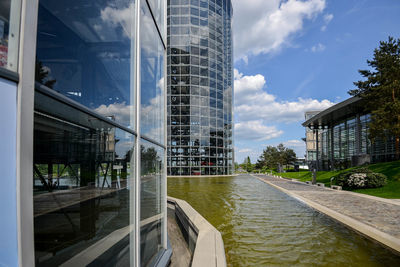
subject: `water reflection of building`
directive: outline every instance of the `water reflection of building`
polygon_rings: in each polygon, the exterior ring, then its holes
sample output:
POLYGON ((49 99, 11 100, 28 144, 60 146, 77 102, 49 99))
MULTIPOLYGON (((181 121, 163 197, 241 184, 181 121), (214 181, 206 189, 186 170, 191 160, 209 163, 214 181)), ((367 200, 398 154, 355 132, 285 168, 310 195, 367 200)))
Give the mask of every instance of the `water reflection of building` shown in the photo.
POLYGON ((166 42, 166 9, 164 1, 150 0, 103 0, 97 1, 7 0, 0 3, 0 48, 4 46, 2 60, 6 62, 0 66, 0 109, 2 116, 2 142, 0 150, 0 169, 6 178, 0 190, 0 201, 8 204, 0 206, 0 213, 8 214, 1 219, 0 266, 149 266, 166 265, 172 253, 167 244, 166 217, 166 147, 166 127, 164 77, 166 42))
POLYGON ((352 97, 329 108, 316 114, 312 113, 306 113, 306 121, 302 124, 306 129, 307 155, 307 161, 312 167, 325 170, 330 169, 338 169, 370 163, 395 160, 396 156, 395 141, 393 136, 387 136, 386 139, 382 138, 377 138, 373 144, 368 137, 368 125, 370 121, 370 114, 364 108, 363 100, 358 97, 352 97))
POLYGON ((233 88, 232 43, 231 29, 232 5, 230 0, 205 0, 197 1, 175 0, 168 0, 168 62, 167 66, 168 74, 168 174, 184 176, 197 175, 224 175, 233 173, 232 96, 233 88))

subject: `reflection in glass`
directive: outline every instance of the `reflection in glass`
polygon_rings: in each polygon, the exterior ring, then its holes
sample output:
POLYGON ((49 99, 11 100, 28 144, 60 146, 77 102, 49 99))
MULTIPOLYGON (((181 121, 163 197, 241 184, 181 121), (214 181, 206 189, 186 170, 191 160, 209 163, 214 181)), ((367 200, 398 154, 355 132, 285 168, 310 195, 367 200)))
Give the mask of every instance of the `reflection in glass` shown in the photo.
POLYGON ((80 103, 104 116, 109 117, 125 126, 134 127, 133 110, 133 74, 134 14, 134 0, 120 0, 117 5, 114 0, 103 0, 93 1, 75 0, 71 9, 71 2, 67 0, 54 1, 50 0, 39 0, 39 7, 37 43, 36 81, 80 103))
POLYGON ((149 3, 153 13, 157 25, 160 30, 162 37, 165 40, 166 37, 164 31, 165 24, 164 21, 164 14, 166 3, 168 1, 160 0, 148 0, 148 4, 149 3))
POLYGON ((141 139, 141 209, 141 258, 142 266, 146 265, 153 260, 162 247, 161 240, 161 226, 163 215, 161 209, 162 205, 161 204, 162 198, 161 193, 161 189, 164 173, 164 150, 161 148, 141 139))
POLYGON ((35 101, 38 105, 35 112, 34 137, 34 216, 35 254, 36 266, 57 266, 62 263, 70 264, 73 259, 79 256, 79 252, 85 251, 88 263, 97 264, 104 261, 129 265, 130 253, 129 246, 130 202, 133 201, 129 195, 133 188, 132 159, 134 144, 134 136, 85 114, 77 112, 76 116, 83 120, 87 118, 95 123, 86 126, 76 123, 80 120, 70 121, 54 117, 53 106, 57 105, 62 110, 64 105, 48 98, 37 92, 35 101), (91 250, 90 246, 97 244, 104 238, 110 239, 103 244, 107 247, 107 256, 97 250, 91 250), (47 106, 45 113, 41 110, 47 106))
POLYGON ((145 1, 141 1, 141 6, 141 67, 141 122, 141 134, 154 140, 162 144, 164 143, 164 79, 164 47, 159 37, 159 35, 153 21, 152 16, 145 1))
MULTIPOLYGON (((140 18, 135 18, 135 0, 104 0, 88 1, 80 0, 66 1, 39 0, 35 97, 34 138, 34 201, 34 234, 36 266, 123 266, 132 266, 137 259, 143 266, 152 266, 167 249, 165 241, 166 234, 162 230, 165 203, 164 179, 165 149, 159 145, 164 143, 165 98, 164 81, 164 59, 165 47, 161 37, 165 35, 163 24, 165 2, 160 0, 141 1, 140 18), (135 41, 139 32, 135 31, 135 20, 139 20, 141 39, 139 53, 140 60, 135 60, 135 41), (140 105, 134 106, 136 90, 140 90, 141 99, 137 99, 140 105), (138 86, 133 79, 135 71, 139 73, 141 82, 138 86), (134 140, 136 130, 142 137, 154 141, 134 140), (135 129, 135 115, 140 116, 140 129, 135 129), (140 233, 136 233, 131 229, 136 229, 136 221, 140 221, 140 233), (141 158, 134 157, 134 147, 138 148, 141 158), (140 204, 141 213, 134 208, 140 204), (141 190, 140 195, 135 193, 139 186, 141 190)), ((188 63, 189 57, 181 59, 188 63)))
POLYGON ((20 7, 21 3, 20 0, 1 0, 0 3, 0 68, 4 68, 17 72, 18 62, 19 31, 20 19, 20 7))

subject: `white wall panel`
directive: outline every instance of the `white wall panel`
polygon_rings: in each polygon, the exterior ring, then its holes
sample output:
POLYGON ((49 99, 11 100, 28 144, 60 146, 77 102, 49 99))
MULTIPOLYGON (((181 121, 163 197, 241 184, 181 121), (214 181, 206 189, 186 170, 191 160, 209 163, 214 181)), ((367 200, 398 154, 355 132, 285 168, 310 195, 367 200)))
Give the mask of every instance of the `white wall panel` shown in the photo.
POLYGON ((1 216, 0 225, 0 250, 0 266, 18 266, 17 223, 17 205, 16 182, 16 128, 17 106, 16 95, 17 85, 13 82, 0 78, 0 181, 0 212, 1 216))

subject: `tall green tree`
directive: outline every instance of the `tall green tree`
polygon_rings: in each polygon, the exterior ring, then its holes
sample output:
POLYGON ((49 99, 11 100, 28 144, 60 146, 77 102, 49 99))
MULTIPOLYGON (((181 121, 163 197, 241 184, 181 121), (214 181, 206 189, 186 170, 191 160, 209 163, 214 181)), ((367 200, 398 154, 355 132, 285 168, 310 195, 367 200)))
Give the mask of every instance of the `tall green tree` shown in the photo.
POLYGON ((284 152, 284 164, 287 166, 294 163, 297 159, 297 156, 293 149, 287 148, 286 148, 284 152))
POLYGON ((385 139, 389 135, 394 136, 396 141, 396 157, 399 158, 400 152, 399 146, 400 144, 400 39, 395 39, 389 36, 388 41, 381 41, 379 47, 374 50, 373 60, 367 60, 367 64, 372 68, 369 70, 359 70, 359 72, 365 79, 353 83, 357 88, 348 92, 353 96, 358 96, 365 100, 365 107, 366 111, 371 112, 371 121, 369 125, 369 137, 373 142, 378 136, 385 139))
POLYGON ((267 146, 267 148, 263 150, 263 152, 260 156, 257 162, 256 167, 262 169, 260 168, 266 167, 270 169, 276 169, 279 163, 281 166, 286 165, 286 166, 294 162, 297 158, 295 153, 292 149, 288 148, 286 148, 283 144, 279 144, 277 147, 271 146, 267 146))
POLYGON ((245 169, 248 173, 249 172, 253 171, 253 166, 252 166, 250 157, 249 156, 245 159, 244 166, 245 164, 245 169))
POLYGON ((267 167, 268 169, 272 169, 276 168, 279 161, 279 154, 277 148, 272 146, 267 146, 267 148, 263 150, 263 152, 258 160, 258 165, 263 167, 267 167))

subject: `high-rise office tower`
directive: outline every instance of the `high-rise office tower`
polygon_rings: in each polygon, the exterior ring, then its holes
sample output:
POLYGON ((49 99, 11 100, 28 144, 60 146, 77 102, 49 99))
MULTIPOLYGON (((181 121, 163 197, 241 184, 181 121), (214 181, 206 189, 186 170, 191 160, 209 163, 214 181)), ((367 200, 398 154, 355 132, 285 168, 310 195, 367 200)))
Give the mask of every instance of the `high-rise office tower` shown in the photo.
POLYGON ((168 174, 185 176, 196 175, 224 175, 233 173, 233 117, 233 80, 232 57, 232 41, 231 28, 233 8, 230 0, 168 0, 167 29, 168 34, 167 43, 168 111, 168 174))

